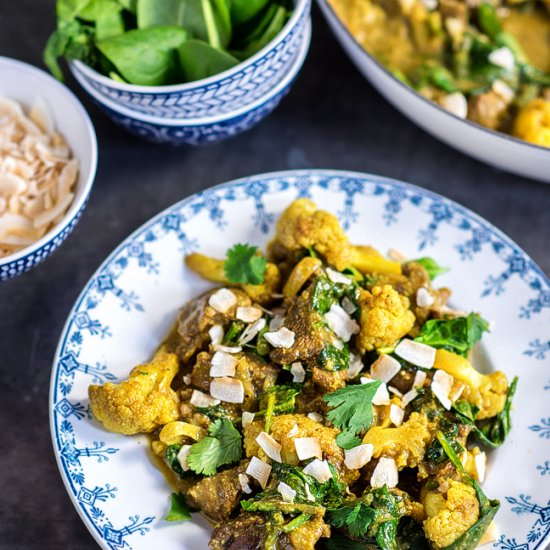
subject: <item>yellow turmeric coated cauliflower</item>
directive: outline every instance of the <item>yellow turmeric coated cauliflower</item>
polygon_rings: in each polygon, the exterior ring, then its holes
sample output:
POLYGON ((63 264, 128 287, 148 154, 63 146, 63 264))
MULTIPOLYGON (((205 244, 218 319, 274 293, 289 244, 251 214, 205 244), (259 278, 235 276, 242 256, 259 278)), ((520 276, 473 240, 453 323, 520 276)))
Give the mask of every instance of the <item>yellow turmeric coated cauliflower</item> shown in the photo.
POLYGON ((178 418, 178 395, 169 387, 178 370, 178 360, 175 354, 165 352, 161 350, 154 357, 151 363, 137 366, 132 371, 129 378, 119 384, 107 383, 101 386, 93 385, 89 386, 89 394, 91 410, 96 419, 103 423, 106 429, 113 432, 129 435, 140 433, 148 433, 161 426, 178 418))
POLYGON ((457 380, 466 385, 462 397, 480 408, 477 418, 479 420, 493 417, 502 411, 506 401, 508 389, 508 381, 506 375, 499 371, 485 375, 474 369, 468 359, 443 349, 438 349, 433 369, 440 369, 450 374, 457 380))
POLYGON ((538 145, 546 147, 550 147, 550 100, 539 98, 534 99, 521 109, 515 120, 513 131, 514 135, 520 138, 538 145))
POLYGON ((371 292, 362 292, 359 299, 361 310, 360 323, 361 329, 357 339, 357 345, 362 352, 392 346, 412 329, 415 319, 413 312, 409 310, 409 300, 404 296, 399 295, 397 291, 389 285, 373 287, 371 292))
POLYGON ((410 416, 408 420, 398 427, 374 427, 370 428, 363 439, 363 443, 369 443, 374 446, 373 455, 376 459, 381 456, 394 459, 399 469, 406 467, 416 467, 422 459, 425 453, 432 436, 430 432, 427 417, 414 411, 410 416))
POLYGON ((335 266, 337 270, 342 270, 351 265, 353 257, 352 248, 346 235, 335 216, 325 211, 318 210, 315 204, 310 199, 297 199, 283 213, 277 224, 275 240, 270 244, 270 250, 275 258, 284 258, 293 253, 311 247, 320 255, 324 257, 328 264, 335 266))
POLYGON ((475 491, 471 486, 455 480, 448 480, 449 489, 443 494, 438 491, 430 491, 423 489, 421 493, 421 499, 427 518, 423 524, 425 534, 435 550, 449 546, 473 525, 477 522, 479 515, 479 505, 475 491))

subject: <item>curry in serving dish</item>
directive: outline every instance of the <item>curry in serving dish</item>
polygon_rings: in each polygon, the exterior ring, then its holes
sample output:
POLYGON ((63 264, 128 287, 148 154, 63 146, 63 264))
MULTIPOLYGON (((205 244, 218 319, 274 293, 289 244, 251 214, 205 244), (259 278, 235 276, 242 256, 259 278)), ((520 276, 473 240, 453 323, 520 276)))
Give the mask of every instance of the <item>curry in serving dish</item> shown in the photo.
POLYGON ((550 147, 550 2, 545 0, 371 0, 328 0, 338 16, 362 46, 397 77, 427 98, 435 102, 459 117, 468 119, 490 129, 510 134, 538 145, 550 147))
POLYGON ((201 510, 215 525, 210 544, 212 549, 402 548, 468 549, 491 537, 498 501, 488 499, 480 487, 486 473, 487 450, 502 444, 510 429, 510 409, 516 381, 509 383, 502 371, 484 375, 476 370, 471 351, 489 327, 481 315, 454 310, 447 305, 451 290, 434 287, 432 280, 445 271, 431 258, 405 260, 394 251, 390 260, 371 247, 352 245, 335 217, 302 198, 285 210, 265 256, 251 245, 234 245, 222 261, 195 252, 186 258, 187 266, 219 286, 185 303, 174 326, 150 362, 135 367, 127 381, 89 388, 91 412, 107 429, 121 434, 150 433, 152 448, 177 491, 172 496, 172 508, 167 519, 190 519, 189 507, 201 510))

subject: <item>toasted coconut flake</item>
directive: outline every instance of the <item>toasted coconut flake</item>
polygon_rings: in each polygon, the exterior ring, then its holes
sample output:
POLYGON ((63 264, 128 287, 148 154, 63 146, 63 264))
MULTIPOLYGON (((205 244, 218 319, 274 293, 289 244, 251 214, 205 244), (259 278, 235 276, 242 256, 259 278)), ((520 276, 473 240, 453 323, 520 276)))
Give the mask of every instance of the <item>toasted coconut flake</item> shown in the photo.
POLYGON ((359 354, 350 353, 350 365, 347 371, 347 376, 350 380, 354 378, 359 375, 362 370, 364 366, 361 358, 359 354))
POLYGON ((272 466, 256 457, 252 457, 252 458, 246 470, 246 474, 255 479, 259 482, 262 489, 265 489, 271 472, 272 466))
POLYGON ((330 328, 339 338, 345 342, 349 341, 352 335, 359 333, 360 328, 356 321, 350 317, 350 315, 340 306, 336 304, 333 304, 328 312, 324 316, 327 323, 330 328))
POLYGON ((291 331, 285 327, 281 327, 280 329, 275 332, 265 332, 264 337, 273 347, 280 348, 289 348, 293 346, 295 341, 295 333, 291 331))
POLYGON ((198 390, 193 390, 190 400, 190 404, 196 407, 203 408, 214 406, 220 404, 220 399, 216 399, 211 396, 204 393, 198 390))
POLYGON ((255 413, 244 411, 242 414, 242 427, 245 428, 251 424, 254 421, 255 413))
POLYGON ((242 492, 246 494, 251 494, 252 490, 249 484, 249 478, 246 474, 242 473, 239 473, 238 477, 242 492))
POLYGON ((221 377, 225 376, 232 377, 235 375, 235 371, 238 361, 230 354, 220 351, 216 351, 211 360, 210 377, 221 377))
POLYGON ((360 469, 370 461, 375 447, 371 444, 362 444, 350 449, 345 449, 344 452, 345 458, 344 462, 345 466, 349 469, 360 469))
POLYGON ((212 346, 221 345, 224 337, 224 330, 222 326, 220 325, 213 325, 209 330, 208 332, 211 339, 212 346))
POLYGON ((451 408, 451 402, 449 398, 449 395, 454 382, 453 376, 440 369, 437 369, 434 374, 431 385, 431 390, 447 411, 451 408))
POLYGON ((301 363, 302 362, 294 362, 296 363, 292 363, 290 371, 293 376, 293 382, 298 383, 303 383, 305 379, 306 373, 305 369, 304 368, 301 363))
POLYGON ((417 291, 416 298, 416 302, 419 307, 424 308, 428 308, 432 306, 435 302, 435 298, 431 295, 427 289, 421 286, 417 291))
POLYGON ((456 380, 449 394, 449 398, 452 403, 455 403, 460 397, 465 389, 465 384, 461 383, 457 383, 456 380))
POLYGON ((370 483, 373 488, 380 488, 385 485, 389 488, 393 488, 397 486, 398 482, 398 469, 395 460, 392 458, 381 457, 373 472, 370 483))
POLYGON ((386 384, 382 382, 378 388, 371 402, 375 405, 386 405, 390 403, 390 396, 386 384))
POLYGON ((395 354, 412 364, 419 367, 426 368, 432 368, 435 361, 436 349, 428 345, 408 339, 404 339, 399 342, 395 349, 395 354))
POLYGON ((293 503, 297 494, 298 493, 294 490, 287 484, 283 482, 279 482, 278 487, 277 485, 277 490, 282 497, 283 501, 289 503, 293 503))
POLYGON ((324 460, 315 459, 305 466, 303 470, 304 473, 311 476, 320 483, 324 483, 333 477, 327 461, 324 460))
POLYGON ((417 370, 415 376, 413 383, 413 388, 421 388, 423 387, 427 377, 426 372, 421 370, 417 370))
POLYGON ((272 333, 280 329, 283 325, 285 321, 285 319, 284 315, 283 315, 276 313, 269 323, 269 329, 272 333))
POLYGON ((308 418, 316 422, 322 422, 324 421, 324 417, 320 414, 316 412, 311 412, 307 414, 308 418))
POLYGON ((403 397, 403 393, 396 388, 396 387, 389 385, 388 386, 388 391, 394 395, 401 398, 403 397))
POLYGON ((393 424, 397 427, 398 427, 402 424, 404 416, 404 410, 396 405, 395 404, 391 404, 390 409, 390 419, 393 424))
POLYGON ((230 403, 244 403, 244 386, 241 380, 227 377, 221 377, 213 379, 210 386, 210 392, 213 397, 222 401, 230 403))
POLYGON ((261 309, 254 307, 238 307, 236 313, 236 318, 246 323, 252 323, 256 321, 262 317, 263 313, 261 309))
POLYGON ((464 119, 467 117, 468 110, 468 106, 466 98, 461 92, 455 92, 444 96, 440 99, 440 103, 442 107, 459 118, 464 119))
POLYGON ((327 268, 326 269, 326 273, 328 277, 332 282, 346 285, 350 285, 352 282, 350 278, 335 270, 329 267, 327 268))
POLYGON ((294 443, 297 455, 300 460, 306 460, 310 458, 314 458, 322 459, 322 451, 318 437, 303 437, 301 438, 294 438, 294 443))
POLYGON ((183 471, 187 471, 189 470, 189 466, 187 462, 187 458, 191 448, 191 445, 182 445, 182 446, 180 450, 177 455, 177 459, 183 471))
POLYGON ((292 428, 288 432, 286 437, 289 438, 295 437, 299 432, 298 425, 295 423, 292 428))
POLYGON ((405 407, 411 402, 418 396, 418 392, 414 389, 412 389, 403 396, 402 401, 403 407, 405 407))
POLYGON ((381 354, 375 362, 371 366, 370 372, 372 377, 387 383, 401 370, 401 364, 394 358, 385 354, 381 354))
POLYGON ((263 431, 256 437, 256 441, 260 447, 270 459, 278 462, 282 462, 281 455, 281 451, 282 447, 273 437, 263 431))
POLYGON ((266 321, 263 317, 253 323, 247 326, 241 335, 239 339, 239 344, 244 345, 248 343, 254 339, 264 328, 266 324, 266 321))
POLYGON ((485 478, 486 472, 487 456, 485 452, 481 452, 474 456, 474 462, 477 478, 480 483, 483 483, 485 478))
POLYGON ((357 311, 357 307, 346 295, 342 300, 342 306, 345 311, 350 315, 351 315, 357 311))
POLYGON ((220 345, 216 345, 214 346, 213 347, 214 351, 218 352, 222 352, 230 354, 234 354, 238 353, 242 351, 242 347, 240 346, 230 346, 220 345))
POLYGON ((227 313, 231 309, 237 305, 237 298, 234 293, 230 290, 226 288, 221 288, 210 296, 208 302, 211 307, 216 311, 220 313, 227 313))
POLYGON ((507 47, 502 47, 492 51, 488 56, 488 61, 492 64, 500 67, 508 71, 512 71, 515 66, 515 60, 513 52, 507 47))

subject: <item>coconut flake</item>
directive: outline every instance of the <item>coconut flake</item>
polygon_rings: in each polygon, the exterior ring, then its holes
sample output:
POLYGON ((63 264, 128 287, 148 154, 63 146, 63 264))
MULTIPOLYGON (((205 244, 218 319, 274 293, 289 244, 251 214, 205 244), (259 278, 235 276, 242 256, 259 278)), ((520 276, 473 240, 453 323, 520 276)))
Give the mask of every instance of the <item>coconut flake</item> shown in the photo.
POLYGON ((324 417, 320 414, 316 412, 311 412, 307 414, 308 418, 316 422, 322 422, 324 421, 324 417))
POLYGON ((189 466, 187 462, 187 458, 192 446, 190 445, 182 445, 181 449, 180 450, 177 455, 177 459, 183 471, 187 471, 189 470, 189 466))
POLYGON ((208 332, 211 340, 212 345, 219 345, 222 343, 224 336, 224 330, 222 326, 220 325, 213 325, 209 330, 208 332))
POLYGON ((352 335, 359 333, 360 328, 356 321, 350 317, 350 315, 340 306, 336 304, 333 304, 328 312, 324 316, 327 323, 330 328, 339 338, 345 342, 349 341, 352 335))
POLYGON ((511 103, 515 96, 515 93, 511 87, 502 80, 497 79, 492 83, 491 87, 493 91, 503 99, 506 103, 511 103))
POLYGON ((255 416, 255 413, 247 412, 248 411, 243 411, 242 416, 242 425, 243 429, 250 425, 253 421, 255 416))
POLYGON ((474 456, 474 463, 478 481, 482 484, 485 478, 486 472, 487 457, 485 452, 481 452, 474 456))
POLYGON ((220 400, 212 397, 198 390, 193 390, 190 400, 190 404, 196 407, 203 408, 214 406, 220 404, 220 400))
POLYGON ((248 325, 242 333, 239 339, 239 344, 244 345, 248 343, 254 339, 264 328, 266 324, 266 320, 263 318, 261 318, 249 325, 248 325))
POLYGON ((329 267, 325 270, 328 277, 332 282, 346 285, 350 285, 352 282, 350 278, 335 270, 329 267))
POLYGON ((298 383, 303 383, 305 379, 306 373, 306 372, 301 363, 302 362, 295 362, 291 364, 291 366, 290 371, 293 376, 293 382, 298 383))
POLYGON ((455 403, 460 397, 465 389, 465 384, 461 383, 453 385, 453 388, 449 394, 449 398, 452 403, 455 403))
POLYGON ((412 364, 419 367, 426 368, 432 368, 435 361, 436 349, 428 345, 408 339, 404 339, 399 342, 395 349, 395 354, 412 364))
POLYGON ((400 398, 402 398, 404 394, 395 387, 390 385, 388 385, 388 391, 394 395, 395 395, 400 398))
POLYGON ((382 405, 386 405, 390 403, 390 398, 388 390, 386 384, 382 382, 378 388, 372 400, 372 404, 381 406, 382 405))
POLYGON ((295 341, 295 333, 291 331, 285 327, 281 327, 280 329, 274 332, 266 332, 263 337, 274 347, 287 349, 293 346, 295 341))
POLYGON ((310 475, 320 483, 324 483, 333 477, 327 461, 323 460, 315 459, 304 467, 303 471, 306 475, 310 475))
POLYGON ((208 304, 216 311, 220 313, 227 313, 231 309, 237 305, 237 298, 235 294, 230 290, 226 288, 221 288, 209 297, 208 304))
POLYGON ((388 383, 401 369, 401 364, 394 358, 385 354, 381 354, 375 362, 371 366, 370 371, 372 378, 388 383))
POLYGON ((314 496, 312 494, 308 484, 306 483, 304 484, 305 488, 305 491, 307 500, 315 502, 316 500, 314 496))
POLYGON ((238 473, 239 484, 240 482, 242 492, 246 494, 251 494, 252 490, 249 484, 249 478, 246 474, 242 473, 238 473))
POLYGON ((260 447, 265 453, 268 457, 275 461, 280 462, 282 461, 281 456, 281 451, 282 447, 273 437, 263 431, 256 437, 256 441, 260 447))
POLYGON ((297 492, 294 490, 287 484, 283 482, 279 482, 278 487, 277 485, 277 490, 282 497, 283 502, 291 503, 294 502, 297 492))
POLYGON ((287 438, 291 438, 296 436, 299 432, 298 425, 295 423, 291 429, 289 431, 286 436, 287 438))
POLYGON ((411 402, 418 396, 418 392, 414 389, 412 389, 403 396, 402 401, 403 406, 405 407, 411 402))
POLYGON ((385 485, 389 488, 393 488, 397 486, 398 482, 398 469, 394 459, 382 457, 379 461, 373 472, 370 483, 373 488, 380 488, 385 485))
POLYGON ((256 457, 252 457, 252 458, 246 470, 246 474, 255 479, 260 483, 262 489, 265 489, 271 472, 272 466, 256 457))
POLYGON ((476 545, 476 550, 479 548, 489 548, 487 544, 493 544, 498 540, 500 535, 500 531, 498 527, 494 521, 492 521, 487 529, 481 538, 477 546, 476 545))
POLYGON ((306 460, 314 457, 322 460, 322 451, 318 437, 303 437, 301 438, 294 438, 294 443, 297 455, 300 460, 306 460))
POLYGON ((413 383, 413 388, 422 388, 424 385, 427 376, 425 371, 419 370, 417 370, 415 376, 413 383))
POLYGON ((440 103, 443 108, 461 119, 466 119, 468 111, 468 106, 467 101, 465 97, 461 92, 455 92, 444 96, 440 99, 440 103))
POLYGON ((515 67, 515 59, 512 51, 507 47, 502 47, 492 51, 488 56, 488 61, 492 64, 500 67, 508 71, 512 71, 515 67))
POLYGON ((283 315, 279 314, 275 314, 273 318, 271 320, 269 324, 269 331, 274 332, 280 329, 283 325, 285 321, 285 317, 283 315))
POLYGON ((262 317, 263 313, 259 308, 253 307, 238 307, 236 313, 236 318, 246 323, 252 323, 256 321, 262 317))
POLYGON ((419 307, 424 308, 428 308, 432 306, 435 302, 435 298, 431 295, 427 289, 421 286, 417 291, 416 298, 416 302, 419 307))
POLYGON ((401 263, 406 262, 407 258, 401 251, 392 248, 388 250, 387 255, 390 260, 401 263))
POLYGON ((225 377, 223 376, 233 377, 235 373, 236 366, 238 362, 232 355, 221 351, 217 351, 213 356, 211 362, 211 367, 209 373, 211 377, 225 377))
POLYGON ((398 427, 402 424, 404 416, 404 410, 398 406, 394 404, 391 404, 390 409, 390 419, 393 424, 397 427, 398 427))
POLYGON ((212 396, 225 402, 232 403, 244 403, 244 386, 241 380, 227 377, 221 377, 213 379, 210 386, 210 392, 212 396))
POLYGON ((454 382, 454 378, 443 370, 437 369, 434 374, 431 385, 431 390, 447 411, 451 408, 451 402, 449 398, 449 394, 454 382))
POLYGON ((218 352, 217 351, 226 353, 230 354, 234 354, 238 353, 242 351, 242 347, 240 346, 230 346, 220 345, 216 345, 214 346, 213 347, 214 351, 218 352))
POLYGON ((350 353, 350 365, 347 371, 347 375, 348 379, 352 379, 356 377, 362 370, 364 366, 361 358, 359 354, 350 353))
POLYGON ((342 300, 342 304, 341 304, 344 310, 350 315, 351 315, 357 311, 357 307, 346 295, 342 300))
POLYGON ((360 469, 371 460, 374 449, 374 446, 371 444, 362 444, 350 449, 345 449, 344 452, 345 458, 344 462, 345 466, 349 469, 360 469))

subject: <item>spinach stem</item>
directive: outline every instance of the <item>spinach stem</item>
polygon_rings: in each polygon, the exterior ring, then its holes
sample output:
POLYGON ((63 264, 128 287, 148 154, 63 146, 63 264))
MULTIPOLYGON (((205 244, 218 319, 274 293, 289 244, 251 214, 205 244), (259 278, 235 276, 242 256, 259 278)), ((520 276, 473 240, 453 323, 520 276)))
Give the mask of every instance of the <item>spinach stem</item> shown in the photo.
POLYGON ((221 45, 220 37, 217 29, 216 24, 214 13, 210 0, 201 0, 203 12, 204 19, 206 26, 209 42, 212 47, 220 49, 221 45))

